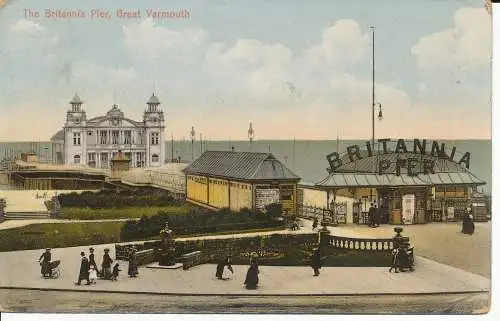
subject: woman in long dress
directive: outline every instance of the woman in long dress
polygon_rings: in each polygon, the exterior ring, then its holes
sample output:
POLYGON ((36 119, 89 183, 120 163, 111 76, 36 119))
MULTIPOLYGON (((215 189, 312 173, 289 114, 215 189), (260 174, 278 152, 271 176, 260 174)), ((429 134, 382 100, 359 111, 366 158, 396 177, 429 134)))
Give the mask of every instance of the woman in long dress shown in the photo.
POLYGON ((259 281, 259 276, 258 278, 259 271, 257 259, 256 257, 252 257, 250 262, 250 266, 248 269, 246 276, 245 282, 244 282, 246 289, 256 289, 259 281))
POLYGON ((136 256, 136 250, 137 249, 133 248, 132 249, 129 256, 128 275, 131 277, 136 277, 138 273, 137 259, 136 256))

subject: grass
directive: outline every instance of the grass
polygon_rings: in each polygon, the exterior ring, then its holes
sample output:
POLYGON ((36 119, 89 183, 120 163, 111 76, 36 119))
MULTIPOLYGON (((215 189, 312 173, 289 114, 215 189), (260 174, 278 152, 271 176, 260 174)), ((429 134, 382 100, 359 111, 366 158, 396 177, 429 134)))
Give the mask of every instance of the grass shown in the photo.
POLYGON ((37 249, 49 247, 53 248, 62 247, 81 246, 95 244, 115 243, 121 241, 120 233, 124 222, 118 222, 93 222, 61 223, 33 224, 18 228, 10 229, 0 230, 0 251, 7 251, 37 249))
MULTIPOLYGON (((124 242, 121 238, 121 229, 125 222, 117 221, 111 222, 85 222, 63 223, 55 223, 33 224, 17 228, 0 230, 0 252, 22 250, 39 249, 48 247, 53 248, 59 248, 124 242)), ((263 229, 241 230, 228 231, 221 233, 212 233, 184 235, 181 237, 189 237, 230 234, 260 232, 278 230, 281 228, 261 228, 263 229)), ((148 240, 159 239, 161 236, 156 236, 142 240, 148 240)))
POLYGON ((152 216, 157 214, 161 211, 167 214, 184 214, 188 213, 188 205, 183 205, 179 206, 149 207, 138 207, 116 208, 95 209, 75 207, 66 207, 61 210, 60 218, 69 219, 87 220, 106 219, 118 219, 139 218, 143 216, 152 216))

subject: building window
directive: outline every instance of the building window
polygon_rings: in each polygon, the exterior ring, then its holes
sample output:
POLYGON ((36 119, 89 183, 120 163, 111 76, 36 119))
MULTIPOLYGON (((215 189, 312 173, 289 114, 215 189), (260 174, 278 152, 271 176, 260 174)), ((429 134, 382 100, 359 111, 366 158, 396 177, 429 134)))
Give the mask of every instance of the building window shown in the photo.
POLYGON ((80 164, 80 155, 74 155, 74 164, 80 164))
POLYGON ((131 131, 129 130, 125 131, 124 132, 124 144, 128 145, 132 144, 132 138, 131 131))
POLYGON ((154 145, 158 145, 159 143, 159 133, 155 132, 151 133, 151 144, 154 145))
POLYGON ((142 152, 138 152, 137 154, 136 152, 136 167, 144 167, 144 157, 142 152))
POLYGON ((81 134, 79 133, 73 133, 73 144, 76 145, 81 145, 81 134))
POLYGON ((104 130, 103 130, 101 131, 100 132, 100 144, 106 145, 108 143, 107 138, 107 134, 108 132, 104 130))
POLYGON ((116 145, 119 144, 119 131, 115 130, 113 130, 112 133, 112 144, 116 145))
POLYGON ((94 153, 88 153, 88 160, 91 161, 95 161, 96 159, 96 154, 94 153))
POLYGON ((152 157, 152 162, 155 163, 159 162, 159 156, 157 154, 153 154, 152 157))

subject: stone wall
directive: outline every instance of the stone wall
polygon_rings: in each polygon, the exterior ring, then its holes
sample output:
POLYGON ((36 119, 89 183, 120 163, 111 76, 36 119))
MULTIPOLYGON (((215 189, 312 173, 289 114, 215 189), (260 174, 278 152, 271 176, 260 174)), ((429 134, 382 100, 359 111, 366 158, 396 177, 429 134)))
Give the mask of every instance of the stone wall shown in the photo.
MULTIPOLYGON (((290 266, 309 266, 312 252, 314 248, 318 247, 318 234, 280 234, 252 237, 194 240, 175 240, 176 257, 195 251, 201 251, 201 263, 217 263, 227 255, 231 255, 233 264, 248 264, 252 253, 257 253, 261 265, 290 266)), ((389 266, 391 262, 391 250, 392 244, 385 249, 376 247, 372 249, 364 246, 356 248, 337 247, 328 235, 328 241, 321 248, 324 266, 389 266)), ((116 245, 116 256, 125 259, 132 244, 116 245)), ((133 244, 138 251, 159 247, 159 241, 152 242, 138 243, 133 244)), ((380 240, 388 242, 390 240, 380 240)))

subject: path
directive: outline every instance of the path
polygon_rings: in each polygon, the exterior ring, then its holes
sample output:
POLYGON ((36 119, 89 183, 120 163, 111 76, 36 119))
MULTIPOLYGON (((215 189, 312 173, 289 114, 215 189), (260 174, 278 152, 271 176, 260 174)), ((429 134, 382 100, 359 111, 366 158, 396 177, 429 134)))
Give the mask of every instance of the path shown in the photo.
MULTIPOLYGON (((261 266, 260 281, 261 287, 252 293, 261 295, 320 294, 336 295, 357 294, 433 293, 456 292, 489 291, 490 285, 489 279, 423 258, 416 257, 416 271, 411 273, 389 273, 386 267, 329 267, 321 269, 321 276, 316 278, 312 276, 312 270, 308 267, 289 267, 261 266)), ((173 270, 160 270, 141 267, 139 278, 130 278, 126 276, 127 262, 120 262, 122 273, 118 282, 101 281, 92 286, 74 286, 78 274, 80 262, 79 255, 80 251, 88 252, 88 247, 53 249, 53 260, 62 260, 62 276, 58 279, 43 279, 40 275, 40 266, 36 261, 43 251, 38 250, 3 252, 0 264, 0 270, 4 272, 4 277, 0 279, 0 287, 54 289, 154 293, 169 293, 205 295, 209 294, 232 295, 249 295, 248 291, 243 288, 242 284, 248 266, 234 266, 235 274, 230 281, 219 281, 214 278, 215 265, 205 264, 186 271, 181 269, 173 270)), ((114 258, 114 246, 106 245, 92 246, 96 249, 97 263, 101 262, 102 254, 105 247, 110 248, 110 255, 114 258)))
MULTIPOLYGON (((432 223, 420 225, 409 225, 403 226, 404 230, 402 234, 410 237, 410 241, 414 245, 416 254, 432 259, 441 263, 457 267, 473 273, 477 273, 486 277, 491 277, 492 222, 487 222, 475 223, 476 228, 474 235, 466 235, 461 233, 461 223, 432 223)), ((345 228, 354 233, 362 234, 371 237, 379 237, 384 238, 394 236, 394 226, 390 225, 383 225, 378 228, 370 228, 366 226, 356 225, 350 225, 345 228)))
MULTIPOLYGON (((65 224, 80 223, 107 222, 111 222, 115 221, 118 222, 122 221, 124 222, 131 219, 112 219, 90 220, 79 220, 57 219, 30 219, 26 220, 7 220, 1 223, 0 224, 0 230, 16 228, 34 224, 41 224, 58 223, 65 224)), ((139 220, 138 218, 136 219, 133 220, 139 220)))

